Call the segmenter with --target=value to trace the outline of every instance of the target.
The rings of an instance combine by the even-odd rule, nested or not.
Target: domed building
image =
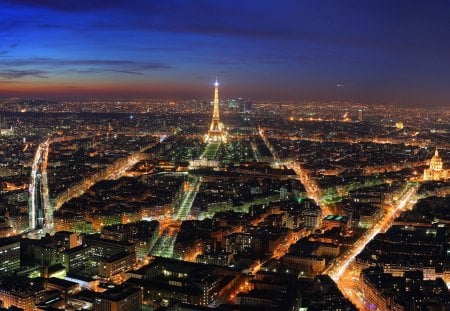
[[[447,179],[450,175],[448,171],[450,171],[443,168],[443,161],[441,157],[440,157],[437,148],[434,155],[430,161],[429,168],[424,170],[424,174],[423,179],[427,181],[428,180],[439,181]]]

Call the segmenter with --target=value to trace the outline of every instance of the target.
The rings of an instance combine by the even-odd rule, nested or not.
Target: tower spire
[[[218,92],[219,84],[216,76],[216,80],[214,86],[215,86],[214,99],[213,117],[213,119],[215,119],[219,120],[219,97]]]

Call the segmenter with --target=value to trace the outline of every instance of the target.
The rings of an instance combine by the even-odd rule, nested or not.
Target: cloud
[[[69,72],[84,74],[97,74],[103,72],[108,72],[132,75],[144,75],[146,71],[159,70],[166,70],[174,68],[171,65],[160,62],[143,62],[127,60],[103,60],[93,59],[77,60],[48,58],[30,58],[26,59],[5,59],[1,61],[5,67],[9,67],[8,70],[0,71],[0,76],[9,79],[16,79],[31,76],[42,78],[47,77],[48,73]],[[31,67],[36,70],[15,70],[18,68],[25,68],[29,69]],[[1,56],[3,51],[0,51]]]
[[[111,7],[120,2],[116,0],[90,0],[86,1],[72,0],[57,1],[49,0],[38,0],[40,1],[32,0],[6,0],[4,1],[14,5],[35,7],[36,8],[40,8],[58,11],[71,12],[75,12],[94,11],[103,9]]]
[[[12,84],[16,84],[29,83],[24,81],[10,80],[1,80],[0,78],[0,85]]]
[[[77,60],[71,59],[43,58],[29,58],[25,59],[12,59],[4,60],[3,63],[12,66],[21,66],[38,65],[43,66],[47,65],[54,66],[116,66],[118,67],[123,66],[127,66],[135,68],[148,69],[169,69],[173,68],[172,66],[162,62],[143,62],[128,60],[112,60],[104,59],[106,60],[94,59],[81,59]]]
[[[12,80],[27,77],[44,78],[48,78],[47,72],[38,70],[0,70],[0,78]]]
[[[385,40],[368,39],[366,34],[353,31],[346,31],[347,24],[336,18],[336,14],[332,10],[324,8],[324,12],[326,23],[319,22],[308,14],[307,5],[292,1],[288,1],[282,6],[271,1],[259,1],[257,6],[251,1],[232,5],[227,1],[175,1],[171,0],[157,1],[130,0],[126,1],[102,0],[77,1],[71,0],[58,1],[46,0],[37,1],[32,0],[6,0],[10,5],[43,8],[59,12],[49,12],[48,16],[55,15],[54,18],[47,18],[43,19],[37,14],[27,21],[27,27],[39,28],[45,31],[58,30],[65,30],[71,32],[80,32],[94,37],[95,33],[150,32],[162,32],[176,34],[193,34],[203,36],[220,36],[232,38],[264,40],[281,40],[293,42],[306,42],[312,44],[329,44],[341,46],[353,45],[368,48],[375,46],[385,46]],[[336,39],[334,26],[330,32],[329,24],[338,24],[337,29],[342,29]],[[102,36],[100,40],[110,40],[109,37]],[[86,13],[79,16],[80,12]],[[59,18],[64,15],[64,19]]]
[[[15,43],[13,44],[11,44],[7,47],[1,50],[0,51],[0,56],[2,56],[7,54],[12,50],[14,49],[19,45]]]
[[[55,11],[59,11],[63,14],[86,12],[86,16],[79,17],[87,22],[86,24],[70,23],[54,20],[41,20],[38,15],[32,22],[33,26],[44,29],[63,29],[71,31],[81,31],[85,32],[98,31],[154,31],[172,33],[186,33],[210,36],[218,35],[223,36],[272,40],[276,39],[313,41],[328,40],[324,34],[319,31],[312,31],[303,27],[297,14],[302,13],[302,6],[293,2],[274,14],[274,4],[267,6],[267,4],[255,6],[253,2],[241,3],[237,6],[226,2],[202,0],[190,1],[175,1],[171,0],[155,1],[130,0],[126,1],[102,0],[77,1],[73,0],[56,1],[48,0],[6,0],[6,2],[16,5],[49,9]],[[101,10],[100,17],[107,16],[112,18],[94,18],[97,10]],[[303,19],[308,17],[303,15]]]
[[[133,75],[145,75],[141,72],[134,71],[128,70],[123,70],[105,69],[94,69],[76,70],[70,70],[69,68],[68,72],[73,72],[83,74],[94,74],[100,72],[111,72],[128,74]]]

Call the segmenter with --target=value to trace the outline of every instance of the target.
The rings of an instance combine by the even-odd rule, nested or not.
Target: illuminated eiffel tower
[[[207,134],[205,137],[205,142],[218,142],[225,143],[226,141],[226,133],[225,133],[223,124],[220,120],[219,113],[219,99],[218,90],[219,84],[216,77],[216,80],[214,85],[215,87],[214,100],[213,115],[211,124]]]

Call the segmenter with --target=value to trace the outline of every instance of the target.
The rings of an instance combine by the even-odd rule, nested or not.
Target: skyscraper
[[[219,84],[216,77],[215,85],[214,100],[213,115],[211,124],[208,132],[205,139],[206,142],[226,142],[225,132],[224,131],[223,124],[220,120],[219,111],[219,97],[218,92]]]

